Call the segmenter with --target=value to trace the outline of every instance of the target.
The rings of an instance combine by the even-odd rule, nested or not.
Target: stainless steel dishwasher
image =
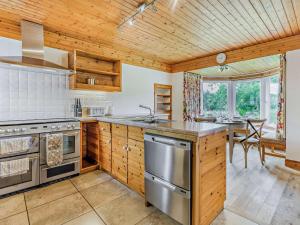
[[[169,137],[145,134],[144,138],[145,148],[145,193],[146,201],[162,211],[177,221],[185,225],[191,225],[191,151],[192,143],[188,141],[180,140]]]

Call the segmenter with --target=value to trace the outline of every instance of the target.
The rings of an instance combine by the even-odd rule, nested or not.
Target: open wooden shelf
[[[121,91],[122,75],[121,68],[121,64],[120,60],[111,59],[78,50],[73,50],[75,51],[69,53],[69,68],[73,70],[74,74],[70,75],[70,89],[77,90],[105,91],[106,92],[117,92]],[[95,84],[89,84],[88,81],[90,79],[94,79]]]
[[[96,120],[95,122],[91,121],[86,121],[88,122],[81,122],[81,152],[80,156],[81,160],[80,172],[83,173],[89,172],[95,170],[99,168],[99,128],[98,123]]]
[[[168,115],[168,119],[172,119],[172,87],[171,85],[159,84],[155,83],[157,84],[154,84],[154,99],[155,113],[169,114]]]

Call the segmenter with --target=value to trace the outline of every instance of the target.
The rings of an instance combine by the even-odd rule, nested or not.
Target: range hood
[[[44,30],[42,25],[28,21],[22,19],[21,24],[22,46],[22,56],[0,56],[0,63],[22,66],[38,68],[50,70],[69,72],[68,68],[58,65],[48,61],[44,60]]]

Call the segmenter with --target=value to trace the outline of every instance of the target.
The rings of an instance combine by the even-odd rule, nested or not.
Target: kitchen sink
[[[131,121],[145,123],[150,124],[154,124],[167,123],[171,121],[166,119],[161,119],[153,118],[155,119],[145,118],[134,118],[129,120]]]

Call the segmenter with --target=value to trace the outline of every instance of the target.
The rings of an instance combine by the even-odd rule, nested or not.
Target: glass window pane
[[[277,76],[270,77],[270,102],[269,119],[269,124],[274,125],[277,123],[278,102],[279,84],[279,75],[275,75]]]
[[[204,82],[203,85],[203,106],[204,114],[209,115],[219,116],[221,114],[227,114],[228,112],[228,85],[227,83],[217,82]]]
[[[235,87],[236,99],[235,109],[237,117],[238,116],[246,117],[259,118],[260,116],[260,92],[261,86],[260,81],[250,81],[248,82],[237,82]]]

